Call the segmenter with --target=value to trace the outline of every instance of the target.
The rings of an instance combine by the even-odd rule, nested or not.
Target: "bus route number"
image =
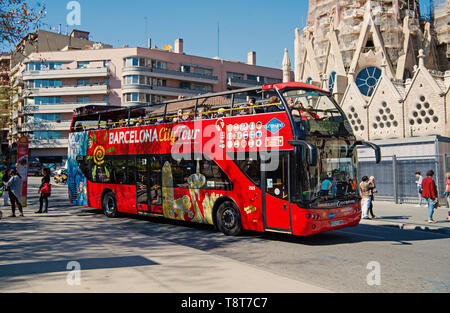
[[[268,298],[225,298],[227,308],[265,308],[267,303]]]

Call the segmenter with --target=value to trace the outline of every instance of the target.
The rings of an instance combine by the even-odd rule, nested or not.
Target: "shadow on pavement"
[[[77,260],[55,261],[33,262],[16,264],[0,265],[0,278],[41,274],[64,272],[68,270],[72,270],[71,262],[75,261],[79,263],[81,269],[85,270],[104,269],[131,267],[137,267],[155,265],[159,264],[141,256],[127,256],[125,257],[95,258]]]

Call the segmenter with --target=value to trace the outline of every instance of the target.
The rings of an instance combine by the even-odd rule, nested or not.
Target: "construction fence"
[[[442,204],[446,203],[444,195],[446,182],[446,173],[450,171],[450,155],[446,154],[432,157],[428,156],[400,157],[392,156],[383,157],[383,161],[378,165],[372,160],[360,158],[359,163],[359,177],[367,176],[369,177],[374,176],[376,180],[377,192],[376,198],[381,200],[392,201],[398,204],[405,203],[418,204],[419,200],[415,173],[420,171],[425,179],[427,171],[433,170],[435,173],[434,179],[437,183],[438,193]]]

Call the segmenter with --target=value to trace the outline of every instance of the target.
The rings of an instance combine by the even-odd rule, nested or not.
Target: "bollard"
[[[397,159],[396,155],[393,155],[392,160],[392,164],[393,180],[393,184],[394,196],[395,204],[399,204],[398,190],[398,186],[397,167]]]

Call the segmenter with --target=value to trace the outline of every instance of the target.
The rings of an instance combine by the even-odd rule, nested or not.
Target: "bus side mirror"
[[[294,146],[301,146],[305,148],[308,152],[308,165],[313,167],[317,166],[318,162],[318,150],[316,146],[306,141],[302,140],[293,140],[288,143]]]
[[[376,164],[382,163],[381,162],[382,157],[381,154],[381,150],[379,146],[370,142],[364,142],[360,141],[356,143],[356,145],[361,146],[365,146],[374,149],[375,153]]]

